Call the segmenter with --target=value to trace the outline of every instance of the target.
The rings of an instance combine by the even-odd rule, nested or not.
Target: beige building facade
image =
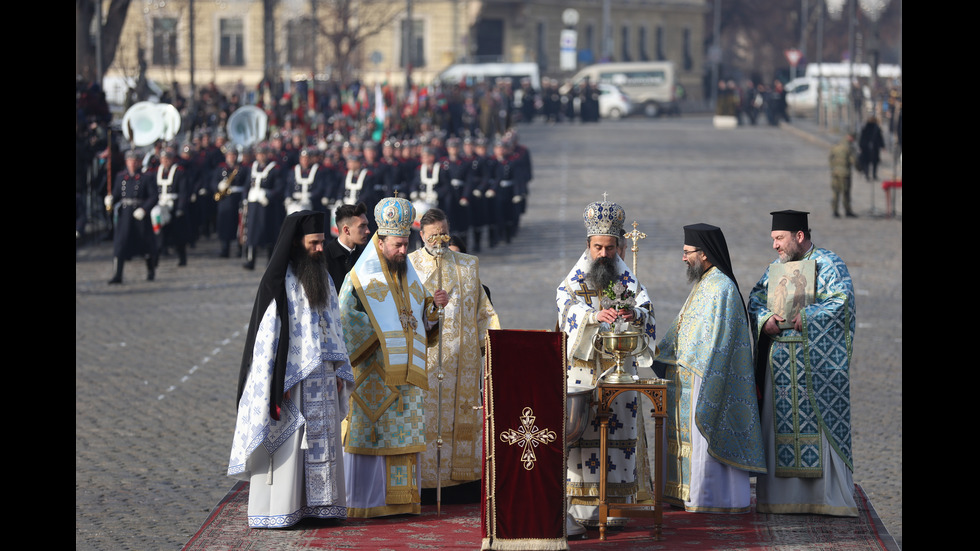
[[[453,62],[537,62],[542,76],[563,79],[575,73],[560,63],[562,29],[576,30],[575,69],[603,61],[674,61],[678,79],[693,99],[699,99],[705,67],[704,53],[706,0],[409,0],[392,2],[379,0],[318,0],[314,17],[311,0],[221,0],[204,2],[188,0],[132,1],[116,56],[106,75],[135,77],[143,57],[147,77],[169,88],[176,81],[187,94],[192,77],[197,89],[212,83],[227,91],[238,85],[253,90],[266,73],[285,81],[309,78],[314,72],[318,79],[358,79],[367,84],[385,81],[400,85],[406,81],[407,61],[411,61],[413,83],[428,84]],[[335,29],[346,20],[351,28],[379,28],[355,47],[346,63],[340,61],[327,37],[314,31],[313,19],[324,29]],[[577,13],[574,27],[562,20],[570,8]],[[270,18],[266,16],[267,5],[272,5]],[[346,6],[349,17],[339,15]],[[274,37],[267,46],[266,35]]]

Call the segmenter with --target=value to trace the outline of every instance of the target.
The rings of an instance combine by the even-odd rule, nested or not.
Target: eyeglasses
[[[695,249],[690,251],[686,250],[682,250],[682,256],[686,258],[687,256],[701,251],[701,249]]]

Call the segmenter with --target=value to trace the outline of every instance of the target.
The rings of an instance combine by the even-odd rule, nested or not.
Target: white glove
[[[478,189],[474,189],[472,193],[474,197],[478,198],[482,197],[482,191]]]
[[[518,204],[522,202],[524,197],[520,195],[516,195],[512,197],[512,201],[514,204]]]
[[[133,213],[133,218],[138,221],[139,221],[143,220],[146,214],[146,212],[142,207],[138,207]]]
[[[419,196],[419,192],[417,191],[413,191],[410,193],[410,197],[412,201],[417,200]]]
[[[192,203],[196,202],[197,195],[192,194],[190,197],[190,202]]]
[[[107,195],[104,200],[105,205],[107,209],[111,209],[113,206],[113,198],[111,195]]]
[[[205,194],[206,196],[207,190],[204,188],[200,188],[198,191],[198,195],[204,196]]]
[[[258,202],[263,206],[268,206],[269,202],[269,201],[264,190],[262,190],[262,192],[258,198]]]
[[[327,206],[329,205],[329,201],[328,198],[324,197],[325,198],[321,198],[321,203],[323,206]]]
[[[495,197],[495,191],[491,189],[486,191],[486,198],[491,198]]]
[[[460,198],[459,203],[460,206],[464,207],[468,206],[468,200],[464,197],[462,198]]]
[[[230,184],[225,180],[221,181],[218,186],[218,191],[223,193],[224,192],[230,187]]]

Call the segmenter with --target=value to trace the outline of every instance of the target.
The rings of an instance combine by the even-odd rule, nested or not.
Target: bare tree
[[[98,0],[76,0],[76,74],[89,81],[100,80],[107,69],[113,62],[128,12],[132,0],[111,0],[105,15],[105,22],[95,22],[101,25],[100,32],[93,36],[90,31],[96,12]],[[101,35],[101,60],[97,60],[98,51],[95,41]],[[97,74],[101,68],[102,74]]]
[[[318,19],[317,26],[318,32],[330,43],[333,64],[338,73],[338,80],[344,83],[348,82],[360,64],[357,58],[359,48],[364,42],[392,25],[404,11],[404,3],[387,0],[310,0]]]

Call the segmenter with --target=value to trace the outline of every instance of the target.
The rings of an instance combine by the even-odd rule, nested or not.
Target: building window
[[[315,42],[313,34],[312,23],[309,18],[292,19],[287,25],[287,61],[293,68],[300,67],[312,67]]]
[[[407,20],[401,20],[401,44],[400,67],[405,69],[409,64],[409,51],[411,51],[411,61],[410,65],[414,68],[426,67],[425,54],[425,45],[424,22],[420,19],[415,19],[410,22]],[[411,46],[409,43],[410,38],[412,42]]]
[[[243,22],[242,18],[223,18],[219,20],[219,32],[220,36],[219,41],[219,66],[244,66],[244,50],[243,45],[244,41]]]
[[[633,61],[629,51],[629,26],[624,25],[621,30],[621,47],[622,61],[627,62]]]
[[[646,27],[640,27],[638,30],[638,54],[641,61],[649,61],[648,48],[647,41],[648,43],[648,35]]]
[[[177,56],[177,19],[168,17],[158,17],[153,19],[153,36],[152,65],[176,67],[178,61]]]
[[[691,34],[690,29],[683,29],[683,42],[682,46],[683,56],[683,68],[685,71],[689,71],[693,69],[693,58],[691,54]]]
[[[663,27],[657,27],[656,34],[656,61],[664,61],[666,58],[664,51],[664,31]]]

